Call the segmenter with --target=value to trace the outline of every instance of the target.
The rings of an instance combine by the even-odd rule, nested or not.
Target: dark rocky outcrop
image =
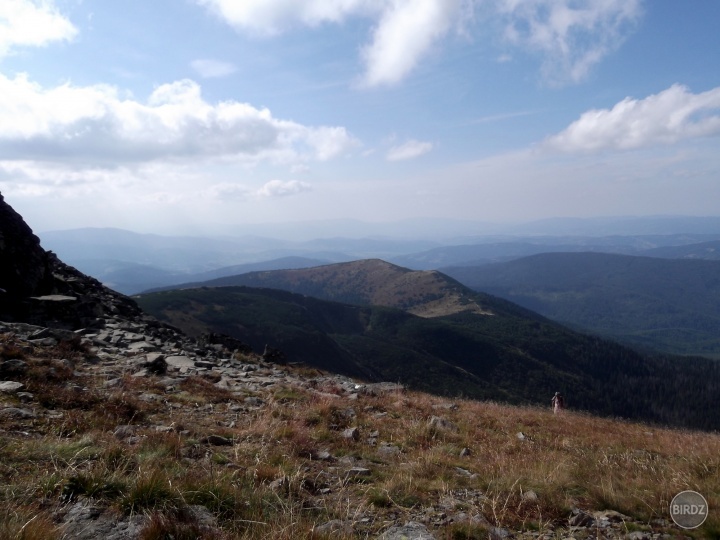
[[[0,320],[32,323],[50,327],[72,329],[96,325],[101,319],[116,315],[131,319],[142,317],[142,312],[132,300],[105,287],[98,281],[65,264],[53,253],[42,248],[39,239],[18,213],[8,205],[0,193]]]

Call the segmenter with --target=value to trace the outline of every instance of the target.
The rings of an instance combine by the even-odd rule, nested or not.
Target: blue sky
[[[113,226],[145,232],[242,232],[242,224],[348,218],[377,222],[426,217],[518,223],[547,217],[679,214],[717,216],[720,197],[720,2],[661,0],[293,0],[0,0],[0,191],[36,230]]]

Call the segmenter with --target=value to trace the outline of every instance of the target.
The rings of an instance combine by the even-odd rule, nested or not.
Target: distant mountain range
[[[507,262],[471,267],[446,268],[445,272],[468,286],[509,300],[557,321],[630,344],[677,354],[700,354],[720,357],[720,260],[667,259],[596,253],[544,253]],[[688,254],[688,249],[676,248],[675,253]]]
[[[667,357],[650,357],[614,343],[574,332],[512,303],[471,290],[439,272],[412,272],[381,261],[361,261],[300,270],[252,273],[244,277],[257,285],[294,288],[302,294],[271,288],[253,288],[242,286],[210,287],[165,291],[142,295],[136,298],[141,308],[188,333],[221,332],[244,341],[260,352],[267,344],[284,352],[288,360],[373,380],[390,380],[438,393],[517,403],[545,403],[556,389],[567,393],[575,407],[603,414],[700,427],[714,425],[716,413],[706,410],[720,373],[720,363],[704,359],[683,360]],[[354,304],[327,301],[318,297],[341,298]],[[447,310],[435,310],[443,304]]]
[[[81,229],[40,233],[43,246],[57,253],[63,260],[120,292],[132,294],[148,289],[199,281],[262,269],[294,268],[372,258],[379,258],[412,269],[429,270],[452,266],[469,266],[504,261],[544,252],[598,252],[643,255],[671,258],[694,258],[717,259],[720,240],[720,218],[625,218],[578,220],[560,219],[513,226],[502,226],[471,222],[446,220],[415,220],[389,224],[366,224],[348,221],[287,225],[247,226],[236,236],[165,236],[135,233],[117,229]]]

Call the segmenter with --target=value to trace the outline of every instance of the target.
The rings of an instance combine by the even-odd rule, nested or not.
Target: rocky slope
[[[142,312],[132,300],[105,287],[98,281],[83,274],[59,260],[53,253],[43,249],[38,238],[19,214],[8,205],[0,193],[0,320],[29,322],[61,328],[74,329],[86,326],[101,326],[105,317],[115,315],[132,318],[141,316]]]
[[[104,329],[72,332],[20,323],[0,323],[0,447],[6,448],[0,471],[0,500],[24,518],[25,535],[0,511],[0,536],[10,538],[139,540],[149,538],[268,538],[272,530],[278,538],[380,538],[388,540],[463,538],[521,539],[586,538],[650,540],[681,537],[665,515],[628,515],[611,508],[596,507],[583,496],[558,504],[552,491],[527,479],[501,490],[487,480],[488,459],[490,450],[513,455],[536,453],[538,462],[553,461],[539,450],[555,437],[541,431],[537,419],[551,419],[550,413],[506,409],[502,415],[525,415],[523,432],[491,421],[494,406],[407,393],[394,383],[366,384],[336,375],[276,366],[254,355],[238,354],[220,344],[200,344],[152,322],[115,316],[104,320]],[[261,494],[260,501],[228,499],[241,482],[250,482],[250,493]],[[633,458],[642,467],[661,464],[645,450],[635,448]],[[211,487],[183,484],[183,478],[199,474],[210,476]],[[588,421],[568,413],[566,427]],[[479,441],[493,432],[499,432],[490,448]],[[41,467],[27,479],[27,460]],[[642,429],[638,426],[615,426],[608,422],[603,429]],[[653,430],[660,442],[674,435]],[[303,434],[302,426],[325,427]],[[242,513],[249,506],[263,517]],[[48,449],[44,464],[38,445]],[[144,469],[153,469],[150,486]],[[467,424],[468,415],[481,425]]]

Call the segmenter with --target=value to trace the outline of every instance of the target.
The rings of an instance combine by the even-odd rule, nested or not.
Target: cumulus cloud
[[[591,110],[582,114],[580,118],[558,134],[547,139],[545,145],[552,148],[570,152],[581,151],[597,151],[607,149],[632,149],[661,144],[668,144],[691,138],[720,135],[720,87],[694,95],[687,87],[677,84],[657,94],[641,99],[625,98],[610,109]]]
[[[469,37],[473,31],[486,33],[490,27],[499,28],[507,42],[516,47],[538,53],[543,59],[543,70],[546,80],[552,83],[578,82],[585,78],[593,66],[618,47],[641,15],[642,0],[350,0],[302,0],[195,0],[238,30],[267,35],[273,35],[297,26],[317,27],[322,24],[339,23],[353,17],[367,18],[372,24],[371,38],[361,48],[361,60],[365,64],[361,83],[368,87],[396,84],[408,76],[451,30],[456,29]],[[471,25],[480,10],[491,24]],[[499,59],[506,61],[512,57],[505,52]]]
[[[374,33],[372,43],[364,49],[363,56],[366,66],[366,72],[363,83],[369,86],[397,83],[408,75],[439,39],[449,30],[460,11],[461,4],[459,0],[407,0],[403,2],[391,3],[383,15]]]
[[[287,181],[273,180],[268,182],[255,193],[261,197],[282,197],[297,194],[308,191],[312,188],[309,184],[295,180]]]
[[[284,163],[312,160],[327,160],[353,147],[357,141],[342,127],[325,126],[313,127],[275,118],[268,109],[258,109],[246,103],[227,101],[211,104],[203,99],[200,86],[192,80],[183,80],[158,86],[145,102],[122,96],[118,89],[104,85],[78,87],[68,84],[46,89],[28,79],[25,74],[11,78],[0,75],[0,160],[27,160],[90,163],[146,162],[157,160],[233,159],[254,162],[262,160]]]
[[[199,59],[191,62],[192,69],[196,71],[201,78],[219,78],[228,76],[236,72],[237,68],[234,64],[212,59]]]
[[[389,161],[397,161],[413,159],[425,154],[431,151],[433,147],[433,143],[414,140],[410,140],[402,144],[394,147],[392,147],[387,153],[385,158]]]
[[[205,6],[217,14],[230,24],[238,28],[247,29],[260,33],[270,34],[279,32],[297,24],[312,26],[330,22],[340,22],[350,15],[370,15],[382,12],[387,2],[383,0],[306,0],[302,1],[290,0],[244,0],[240,2],[233,0],[194,0],[200,5]]]
[[[544,56],[543,71],[548,81],[555,83],[578,82],[586,77],[592,67],[620,45],[628,31],[641,16],[641,0],[495,0],[498,14],[504,19],[505,38],[514,44],[540,53]]]
[[[9,54],[15,47],[32,46],[43,46],[54,41],[64,41],[71,40],[77,33],[77,29],[69,20],[59,13],[52,0],[3,0],[0,4],[0,58]]]
[[[455,25],[460,25],[464,7],[472,6],[473,0],[397,0],[389,2],[385,0],[308,0],[301,2],[290,0],[246,0],[239,2],[232,0],[195,0],[199,4],[212,10],[237,29],[267,34],[274,34],[298,24],[312,27],[325,23],[339,23],[350,17],[366,17],[376,22],[371,41],[362,50],[361,54],[365,67],[362,83],[367,86],[392,85],[406,77],[441,38]]]

